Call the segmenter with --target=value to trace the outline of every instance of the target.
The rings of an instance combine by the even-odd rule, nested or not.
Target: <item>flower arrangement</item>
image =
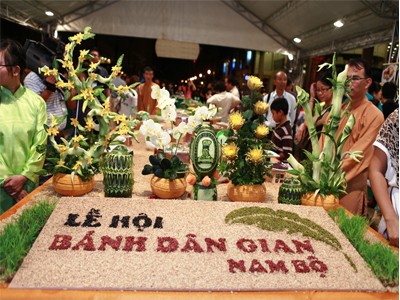
[[[58,134],[58,124],[62,122],[63,118],[52,117],[50,125],[46,127],[52,147],[48,152],[44,169],[48,172],[55,174],[60,173],[77,175],[84,180],[89,180],[91,176],[99,172],[99,158],[114,140],[117,136],[129,135],[136,139],[135,134],[132,130],[138,122],[110,110],[110,102],[103,93],[104,88],[98,85],[94,87],[94,82],[98,81],[116,92],[123,97],[125,92],[130,90],[134,85],[116,87],[111,81],[122,71],[123,54],[118,60],[109,77],[105,78],[95,73],[99,63],[90,63],[88,70],[83,67],[83,61],[93,59],[88,50],[80,50],[77,66],[74,68],[73,57],[75,47],[83,41],[94,37],[90,27],[86,27],[83,32],[68,38],[70,42],[66,44],[63,59],[58,59],[53,68],[45,66],[39,70],[46,75],[53,75],[56,79],[56,87],[63,90],[65,99],[69,98],[72,91],[77,92],[72,101],[83,100],[82,111],[89,107],[89,111],[85,120],[85,124],[80,124],[77,119],[71,117],[71,122],[74,128],[74,133],[70,141],[62,137],[58,143],[55,138]],[[58,69],[60,63],[67,72],[67,80],[63,79]],[[118,125],[114,130],[110,131],[109,123],[113,120]],[[87,70],[87,78],[82,79],[78,76]]]
[[[160,89],[159,85],[153,85],[152,90],[151,97],[157,100],[157,107],[161,110],[161,115],[166,124],[170,124],[169,130],[164,129],[162,125],[151,119],[145,120],[140,128],[140,132],[153,147],[158,150],[156,155],[151,155],[149,158],[150,164],[145,165],[142,171],[143,175],[155,174],[157,177],[170,179],[183,178],[188,171],[188,166],[182,162],[177,155],[181,140],[188,134],[192,134],[196,127],[202,124],[204,120],[210,119],[217,113],[217,109],[213,104],[209,107],[203,106],[195,108],[193,115],[188,117],[187,122],[182,121],[176,126],[176,119],[177,115],[175,103],[175,99],[171,98],[169,92],[164,88]],[[169,159],[166,151],[168,147],[171,149],[171,156]],[[171,145],[172,138],[176,140],[176,143]]]
[[[309,99],[309,94],[299,87],[296,87],[298,95],[298,100],[304,109],[306,116],[307,125],[312,145],[312,153],[305,151],[308,159],[312,164],[312,168],[301,165],[291,154],[288,161],[294,169],[288,172],[297,175],[302,185],[304,192],[311,192],[325,196],[328,195],[338,196],[345,193],[346,186],[345,173],[341,168],[343,158],[347,155],[358,162],[362,155],[360,151],[341,153],[344,144],[350,134],[355,121],[354,116],[350,115],[342,133],[336,138],[337,133],[340,120],[345,114],[349,114],[347,107],[341,113],[343,95],[350,99],[347,88],[351,85],[350,81],[347,77],[347,66],[341,73],[337,74],[334,55],[332,64],[325,63],[319,66],[319,70],[326,66],[332,69],[332,80],[333,98],[328,121],[322,133],[325,136],[323,145],[320,148],[318,136],[315,126],[314,119],[315,116],[322,116],[326,111],[322,113],[321,106],[317,105],[313,115]]]
[[[269,129],[265,124],[265,114],[269,108],[268,104],[263,102],[259,89],[263,86],[261,80],[254,76],[250,76],[247,85],[250,90],[250,96],[243,99],[243,112],[235,112],[229,115],[229,121],[230,127],[227,131],[227,138],[226,142],[222,147],[222,154],[223,160],[219,166],[219,172],[224,172],[234,185],[241,185],[248,184],[252,185],[264,183],[265,179],[264,176],[269,175],[269,171],[271,167],[267,154],[267,152],[271,147],[270,141],[267,137]]]

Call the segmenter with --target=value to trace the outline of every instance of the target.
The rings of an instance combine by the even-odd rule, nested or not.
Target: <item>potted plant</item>
[[[211,118],[216,114],[217,110],[215,106],[208,108],[203,106],[196,108],[193,115],[188,117],[186,122],[181,121],[179,125],[175,126],[177,116],[175,104],[175,99],[171,98],[168,91],[156,85],[152,86],[152,98],[157,100],[157,107],[161,110],[161,115],[166,125],[170,124],[169,129],[163,129],[162,124],[154,122],[152,119],[144,120],[139,131],[153,147],[157,149],[156,154],[149,157],[150,164],[145,165],[142,171],[143,175],[153,174],[150,184],[153,192],[157,197],[165,199],[172,199],[182,196],[186,190],[186,186],[185,176],[189,169],[187,164],[183,163],[181,159],[177,156],[181,141],[188,134],[192,134],[197,126],[202,124],[203,121]],[[177,143],[171,144],[172,139],[171,134]]]
[[[269,129],[265,124],[265,114],[269,105],[263,102],[259,89],[263,86],[261,80],[254,76],[250,76],[247,85],[250,90],[250,96],[243,99],[243,113],[237,112],[232,113],[229,118],[230,127],[227,131],[227,139],[222,148],[222,154],[223,160],[219,166],[219,171],[226,174],[225,176],[230,179],[227,190],[228,196],[231,201],[247,201],[262,202],[265,200],[266,190],[264,183],[266,175],[270,175],[271,164],[268,157],[267,152],[271,147],[268,137]]]
[[[111,81],[121,72],[123,55],[118,59],[117,63],[112,69],[112,73],[107,79],[95,73],[98,63],[90,63],[88,70],[83,67],[83,61],[92,58],[88,50],[81,50],[76,68],[73,62],[73,55],[75,47],[83,41],[94,37],[90,27],[86,27],[83,33],[79,33],[69,38],[70,43],[66,44],[63,59],[58,59],[52,68],[45,66],[39,70],[46,75],[53,75],[56,79],[56,87],[63,90],[65,99],[69,98],[72,92],[76,93],[72,100],[82,100],[82,111],[89,107],[89,111],[85,120],[85,124],[80,124],[77,119],[72,118],[71,122],[74,127],[73,136],[68,140],[62,137],[57,142],[55,138],[58,134],[58,124],[63,120],[53,116],[50,125],[46,127],[52,147],[47,154],[44,172],[53,173],[53,187],[59,194],[77,196],[89,192],[93,187],[93,175],[99,172],[99,161],[105,150],[117,136],[129,135],[135,138],[135,133],[131,130],[136,127],[137,121],[110,111],[110,103],[103,93],[104,88],[100,86],[93,87],[93,82],[98,81],[114,90],[123,97],[125,91],[128,91],[135,86],[119,86],[117,89]],[[66,71],[67,80],[60,74],[58,70],[59,63]],[[118,125],[114,130],[110,131],[109,123],[113,120]],[[87,78],[80,79],[79,75],[87,70]]]
[[[347,107],[341,113],[343,96],[345,96],[351,101],[346,89],[350,83],[347,77],[347,65],[343,72],[337,74],[334,55],[332,64],[327,63],[320,65],[320,69],[327,66],[332,68],[332,80],[333,98],[328,121],[327,122],[322,133],[325,137],[322,147],[319,143],[318,135],[315,127],[314,118],[321,118],[325,112],[320,111],[322,106],[317,104],[313,114],[311,108],[309,98],[309,94],[299,87],[296,87],[298,95],[298,101],[305,111],[308,130],[312,145],[312,153],[305,151],[309,163],[304,166],[300,164],[291,154],[288,161],[293,168],[289,173],[297,176],[301,183],[302,188],[305,193],[302,198],[302,205],[314,205],[323,206],[325,209],[336,208],[339,202],[338,197],[342,194],[346,193],[346,185],[345,174],[342,169],[342,159],[347,155],[357,161],[362,156],[360,151],[342,153],[343,145],[350,134],[355,121],[354,116],[350,116],[343,131],[337,136],[339,121],[345,114],[349,114]]]

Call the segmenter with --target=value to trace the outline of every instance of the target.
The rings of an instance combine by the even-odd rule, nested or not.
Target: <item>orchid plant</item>
[[[73,57],[75,47],[83,41],[94,37],[90,27],[86,27],[83,31],[71,37],[66,45],[63,59],[58,59],[53,68],[45,66],[39,70],[46,75],[53,75],[56,79],[56,87],[63,90],[65,99],[69,99],[72,92],[76,93],[72,101],[83,100],[82,112],[89,107],[89,111],[85,119],[85,124],[80,124],[77,118],[71,118],[71,123],[74,128],[73,135],[69,140],[62,137],[58,143],[55,138],[59,133],[57,127],[64,120],[53,115],[49,126],[45,125],[52,147],[46,155],[45,172],[54,174],[62,173],[80,176],[84,180],[89,180],[91,176],[99,172],[99,158],[109,146],[112,141],[119,136],[129,135],[136,139],[134,129],[138,121],[110,111],[110,102],[103,93],[104,88],[100,85],[94,86],[95,81],[99,82],[113,90],[123,97],[125,92],[131,90],[135,85],[115,87],[112,80],[121,73],[123,54],[118,60],[116,65],[112,67],[112,74],[106,78],[94,73],[99,63],[90,63],[88,70],[83,67],[84,61],[93,59],[88,50],[80,50],[77,66],[74,68]],[[66,69],[68,79],[64,80],[58,70],[59,63]],[[116,122],[117,127],[111,132],[109,125],[110,121]],[[87,70],[88,78],[81,79],[79,75]]]
[[[171,98],[169,92],[164,88],[160,89],[159,85],[153,85],[152,90],[151,97],[157,100],[157,107],[160,109],[162,118],[165,124],[170,124],[170,129],[164,129],[162,125],[151,119],[145,120],[141,126],[140,132],[151,145],[160,152],[165,152],[170,146],[172,156],[170,162],[167,162],[168,158],[165,154],[152,156],[149,159],[152,165],[145,165],[142,173],[143,175],[154,174],[159,177],[171,179],[179,178],[175,172],[169,172],[175,165],[180,173],[188,171],[188,166],[183,164],[177,155],[181,140],[188,134],[192,134],[197,126],[202,124],[204,120],[208,120],[215,116],[218,108],[214,105],[197,107],[194,111],[193,115],[188,117],[186,122],[182,121],[176,126],[176,121],[177,115],[175,103],[175,99]],[[165,162],[160,161],[160,165],[164,166],[164,172],[158,171],[156,160],[157,157]],[[171,146],[172,138],[176,140],[176,144]]]

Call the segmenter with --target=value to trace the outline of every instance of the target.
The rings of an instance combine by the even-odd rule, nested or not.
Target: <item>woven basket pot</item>
[[[59,194],[66,196],[81,196],[93,190],[94,184],[94,180],[93,176],[89,181],[84,181],[77,175],[74,176],[74,179],[72,183],[72,178],[70,174],[55,174],[52,180],[52,184],[55,191]]]
[[[254,185],[236,185],[236,186],[229,182],[227,188],[227,193],[228,197],[231,201],[238,202],[263,202],[265,201],[266,193],[266,188],[264,184]]]
[[[309,206],[322,206],[327,212],[331,209],[337,209],[339,205],[339,199],[332,195],[323,196],[319,194],[318,193],[315,197],[314,193],[308,192],[302,196],[301,201],[302,205]]]
[[[172,180],[158,177],[153,175],[150,182],[152,192],[159,198],[166,199],[175,199],[181,197],[185,193],[187,184],[185,178],[180,178]]]

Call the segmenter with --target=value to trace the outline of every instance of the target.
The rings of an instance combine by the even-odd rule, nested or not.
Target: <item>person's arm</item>
[[[239,98],[236,96],[232,94],[231,110],[234,109],[241,104],[241,102],[240,98]]]
[[[369,168],[369,178],[374,196],[382,213],[384,219],[386,223],[388,236],[389,236],[390,244],[399,247],[399,220],[397,215],[393,207],[388,190],[387,180],[384,175],[386,173],[387,165],[387,157],[384,151],[383,151],[377,147],[374,147],[374,152]]]

